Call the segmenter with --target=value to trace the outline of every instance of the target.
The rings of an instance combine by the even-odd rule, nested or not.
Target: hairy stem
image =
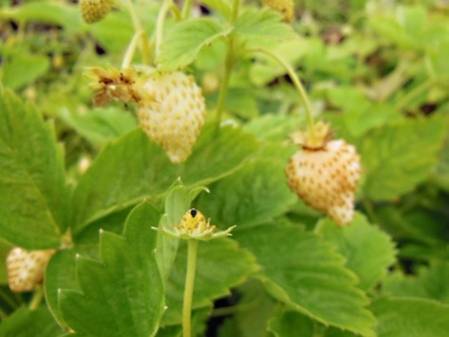
[[[313,112],[311,104],[305,89],[302,84],[298,76],[292,66],[280,56],[275,53],[263,48],[258,48],[254,49],[249,49],[248,52],[255,53],[261,53],[266,55],[270,57],[283,67],[287,72],[289,76],[293,82],[301,98],[305,108],[308,128],[309,130],[313,131],[313,127],[314,123],[313,118]]]
[[[125,69],[129,68],[130,65],[134,56],[137,45],[140,38],[140,35],[144,32],[136,32],[128,46],[123,59],[121,69]]]
[[[235,42],[232,33],[228,38],[228,48],[226,57],[225,61],[224,72],[219,94],[216,111],[216,117],[218,126],[221,121],[224,108],[224,104],[227,94],[231,75],[234,64],[234,46]],[[237,19],[239,14],[240,4],[240,0],[233,0],[232,7],[232,13],[231,22],[234,23]]]
[[[155,46],[155,57],[156,61],[159,55],[162,42],[164,25],[165,21],[166,18],[169,11],[173,4],[172,0],[165,0],[162,5],[159,12],[157,19],[156,27]]]
[[[224,109],[224,105],[228,90],[229,86],[230,78],[234,62],[233,60],[234,58],[233,54],[234,44],[234,40],[232,36],[229,39],[228,49],[225,61],[224,72],[220,89],[219,94],[216,111],[216,117],[218,126],[222,120],[222,116]]]
[[[191,319],[192,303],[193,294],[195,277],[196,269],[197,257],[198,245],[198,241],[192,239],[187,242],[188,246],[187,267],[185,283],[184,291],[183,304],[182,319],[183,337],[191,337],[192,333]]]
[[[37,287],[30,302],[29,307],[32,310],[34,310],[38,308],[41,303],[44,296],[44,294],[42,286],[38,286],[40,287]]]
[[[126,0],[127,7],[133,23],[135,33],[139,33],[140,37],[140,46],[142,58],[144,64],[150,64],[151,60],[151,49],[145,31],[141,22],[137,14],[132,0]]]
[[[193,1],[194,0],[185,0],[184,3],[182,10],[181,16],[182,20],[183,20],[187,19],[190,15],[192,9]]]

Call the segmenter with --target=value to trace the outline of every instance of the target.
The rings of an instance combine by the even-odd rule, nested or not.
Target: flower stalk
[[[198,241],[194,239],[191,239],[187,241],[188,252],[187,261],[187,267],[185,283],[183,301],[182,321],[183,337],[191,337],[192,333],[191,315],[194,286],[196,270],[197,260],[198,245]]]

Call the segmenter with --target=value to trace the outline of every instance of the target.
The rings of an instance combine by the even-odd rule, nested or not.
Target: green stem
[[[224,68],[224,72],[220,89],[219,94],[216,111],[216,116],[217,124],[220,125],[224,109],[224,105],[228,90],[229,86],[230,78],[232,70],[234,63],[233,58],[234,60],[234,40],[232,36],[228,38],[229,40],[228,50],[226,56]]]
[[[187,19],[190,15],[192,9],[193,1],[194,0],[185,0],[184,3],[182,10],[181,16],[182,20],[183,20]]]
[[[192,302],[196,269],[197,256],[198,246],[198,241],[193,239],[187,241],[188,246],[187,267],[185,283],[183,303],[182,320],[183,333],[183,337],[191,337],[192,332],[191,321]]]
[[[156,26],[155,47],[155,59],[157,60],[158,57],[160,52],[160,49],[162,42],[164,25],[166,17],[169,11],[173,4],[172,0],[165,0],[163,3],[158,15],[157,20]]]
[[[239,14],[240,4],[240,0],[233,0],[232,7],[232,13],[231,22],[234,23],[237,19]]]
[[[142,33],[143,32],[136,32],[128,46],[123,59],[121,68],[124,69],[130,68],[129,67],[131,63],[139,40]]]
[[[273,59],[283,67],[287,72],[289,76],[293,82],[303,102],[305,108],[307,121],[308,129],[312,131],[314,123],[313,118],[313,112],[311,104],[305,89],[302,84],[300,80],[292,66],[280,56],[275,53],[263,48],[257,48],[255,49],[249,49],[248,52],[265,54]]]
[[[37,309],[42,301],[44,294],[42,286],[38,286],[40,287],[37,287],[34,293],[30,303],[29,306],[30,309],[33,310]]]
[[[220,88],[216,111],[216,115],[217,125],[219,126],[222,119],[223,109],[224,111],[224,105],[228,90],[229,86],[230,78],[234,64],[234,46],[235,42],[232,33],[228,38],[228,48],[226,57],[225,62],[224,72],[221,86]],[[239,14],[240,4],[240,0],[233,0],[232,7],[232,13],[231,22],[234,23],[237,19]]]
[[[135,32],[135,33],[139,33],[141,37],[140,46],[142,55],[142,59],[144,64],[150,64],[151,56],[151,51],[150,47],[149,42],[146,36],[145,31],[141,22],[137,14],[133,3],[132,0],[126,0],[127,7],[132,20]]]

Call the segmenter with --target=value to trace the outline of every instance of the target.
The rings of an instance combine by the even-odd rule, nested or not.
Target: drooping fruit
[[[351,222],[354,212],[354,197],[361,172],[360,159],[354,146],[342,140],[328,140],[328,132],[323,132],[323,123],[316,130],[314,135],[305,135],[302,139],[301,149],[292,156],[286,168],[289,186],[305,203],[319,211],[324,212],[339,225],[344,225]]]
[[[165,73],[156,73],[150,76],[143,86],[143,90],[150,99],[146,99],[144,103],[140,105],[138,115],[140,124],[147,135],[164,149],[172,163],[181,163],[187,159],[205,121],[205,117],[206,111],[204,98],[200,89],[192,77],[180,72],[167,72]]]

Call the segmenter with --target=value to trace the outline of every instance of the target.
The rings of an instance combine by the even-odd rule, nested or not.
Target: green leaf
[[[279,313],[270,321],[269,325],[268,330],[273,333],[275,337],[315,337],[314,326],[313,322],[307,317],[295,311],[286,310]]]
[[[332,243],[340,254],[346,258],[346,266],[359,276],[360,286],[363,290],[370,290],[385,276],[389,266],[395,262],[395,250],[394,245],[390,237],[375,226],[369,224],[366,218],[358,212],[349,226],[342,228],[337,227],[331,220],[325,219],[320,221],[317,228],[318,233],[324,237],[327,241]]]
[[[440,304],[436,302],[422,299],[402,298],[386,298],[375,301],[371,307],[378,320],[377,333],[378,337],[449,337],[449,306]]]
[[[58,297],[59,289],[79,289],[79,285],[76,277],[75,258],[76,252],[72,249],[70,250],[62,250],[57,252],[51,259],[46,269],[44,286],[46,301],[49,309],[54,317],[61,326],[66,326],[58,302]]]
[[[100,254],[101,262],[87,258],[78,256],[76,266],[78,279],[81,290],[61,290],[59,296],[59,302],[63,315],[64,321],[81,336],[92,337],[144,337],[153,336],[156,332],[164,309],[164,298],[162,281],[154,254],[157,233],[150,228],[158,222],[160,214],[153,208],[147,204],[143,203],[135,208],[128,217],[125,228],[124,236],[106,232],[100,232]]]
[[[66,223],[65,219],[67,196],[64,178],[64,167],[61,150],[57,145],[52,125],[45,123],[40,115],[32,108],[24,104],[10,92],[0,88],[0,235],[10,242],[28,249],[39,249],[59,246],[60,236],[65,229]]]
[[[47,56],[37,54],[33,54],[26,50],[20,48],[20,49],[8,52],[3,64],[2,65],[2,81],[5,86],[16,90],[32,83],[47,72],[50,66],[50,63]]]
[[[203,0],[202,3],[203,3],[209,8],[214,10],[221,14],[225,17],[227,18],[231,18],[232,14],[231,3],[229,0]]]
[[[238,306],[241,310],[235,310],[230,326],[226,329],[233,329],[234,333],[232,334],[226,334],[225,331],[220,331],[220,336],[227,337],[236,336],[243,337],[268,337],[267,327],[269,321],[272,317],[278,303],[273,300],[265,290],[262,284],[256,280],[252,279],[236,290],[239,299]]]
[[[325,243],[317,236],[302,230],[299,227],[282,223],[268,223],[248,229],[236,232],[235,237],[242,245],[253,253],[262,269],[259,276],[273,296],[300,312],[324,324],[334,326],[351,331],[364,336],[373,336],[374,318],[365,307],[369,302],[364,293],[355,287],[357,279],[353,273],[343,267],[344,261],[342,257],[334,252],[329,244]]]
[[[7,242],[1,239],[0,240],[0,284],[7,284],[7,277],[6,262],[6,258],[9,252],[12,248],[13,246]]]
[[[237,224],[236,230],[242,229],[265,222],[283,214],[296,202],[297,198],[289,189],[287,185],[284,170],[284,165],[272,160],[261,159],[250,162],[243,168],[234,174],[214,184],[210,187],[211,195],[205,194],[201,195],[197,203],[197,208],[201,210],[206,216],[211,218],[212,223],[217,224],[223,229]]]
[[[417,297],[437,300],[449,304],[449,262],[438,262],[434,261],[430,267],[421,267],[416,276],[405,276],[404,274],[397,272],[390,275],[389,276],[382,285],[382,292],[387,295],[411,297]]]
[[[353,87],[339,87],[328,91],[329,98],[332,104],[340,108],[343,112],[342,116],[344,124],[353,137],[359,137],[366,133],[368,130],[388,124],[400,120],[400,116],[393,106],[385,103],[378,103],[371,101],[363,95],[363,92]]]
[[[374,200],[392,200],[412,190],[419,183],[426,179],[437,162],[438,153],[443,144],[447,129],[447,121],[437,116],[426,120],[412,120],[396,126],[389,126],[374,130],[363,138],[360,149],[364,169],[367,173],[363,189],[365,196]]]
[[[187,187],[203,186],[234,172],[250,154],[257,149],[257,142],[253,137],[231,127],[222,128],[217,135],[215,127],[207,127],[202,133],[191,156],[184,164],[174,165],[170,163],[165,153],[156,145],[149,141],[148,137],[141,131],[137,130],[125,136],[105,147],[86,174],[81,178],[73,197],[74,232],[78,233],[91,222],[101,217],[118,210],[137,203],[146,197],[159,198],[179,176]]]
[[[47,309],[43,307],[33,310],[21,307],[10,316],[3,320],[0,326],[0,337],[56,337],[61,336],[63,332],[57,324]]]
[[[60,116],[66,123],[77,131],[81,135],[94,144],[102,145],[123,135],[136,128],[137,123],[134,117],[129,112],[118,109],[114,107],[109,107],[107,108],[96,108],[82,114],[77,114],[66,109],[61,110]]]
[[[157,61],[158,67],[164,70],[172,70],[184,67],[193,62],[201,49],[209,45],[216,40],[226,36],[231,32],[231,28],[225,28],[215,21],[208,18],[196,18],[180,22],[175,25],[169,30],[162,46],[160,54]]]
[[[219,239],[204,242],[200,242],[198,249],[198,256],[197,267],[193,297],[193,308],[199,308],[210,305],[214,299],[228,295],[231,288],[244,282],[249,275],[254,272],[256,267],[254,259],[246,250],[241,249],[235,241],[228,239]],[[164,317],[164,324],[176,324],[181,322],[182,301],[186,270],[186,259],[187,253],[185,241],[182,241],[175,263],[166,286],[167,305],[168,309]]]
[[[11,19],[27,22],[40,22],[54,24],[62,26],[67,32],[72,33],[79,32],[82,24],[81,17],[79,13],[79,8],[76,6],[53,1],[35,1],[33,2],[22,3],[18,6],[2,11],[2,14]]]
[[[234,32],[251,47],[265,47],[271,44],[297,37],[296,36],[291,26],[283,22],[281,14],[268,8],[262,9],[248,9],[240,15],[235,24]]]

